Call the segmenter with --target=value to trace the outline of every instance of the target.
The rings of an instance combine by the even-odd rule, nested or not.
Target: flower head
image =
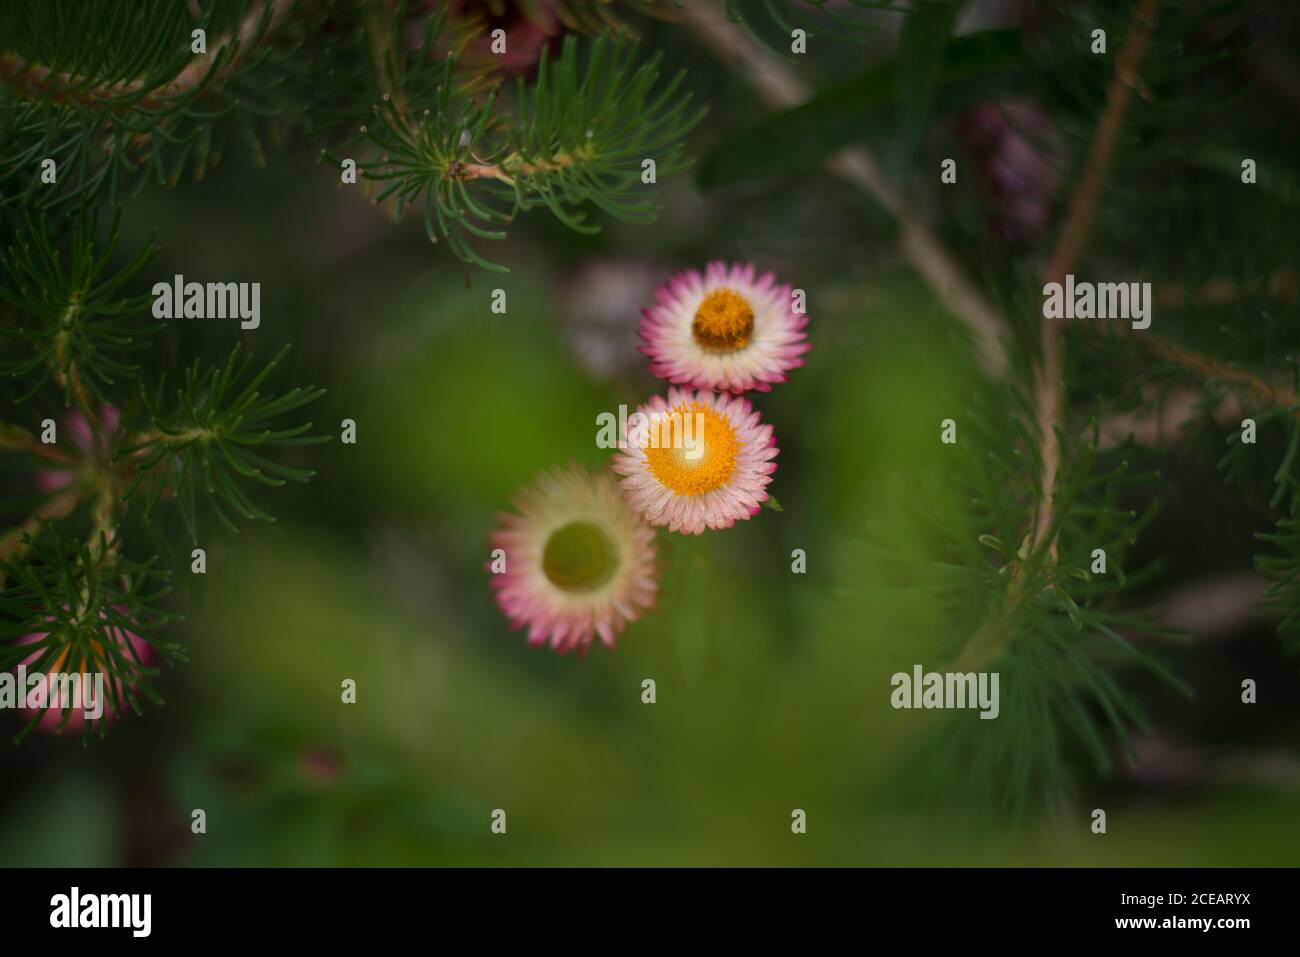
[[[644,421],[629,431],[628,448],[615,454],[612,469],[624,477],[620,483],[627,502],[647,523],[690,534],[700,534],[706,529],[726,528],[757,513],[769,496],[766,489],[776,468],[777,449],[772,427],[763,423],[747,399],[740,396],[671,388],[666,399],[657,395],[638,410]]]
[[[736,393],[752,390],[769,391],[772,384],[786,381],[790,370],[804,364],[802,357],[812,346],[806,341],[807,316],[796,312],[792,286],[778,285],[770,272],[756,278],[753,265],[709,263],[703,275],[694,270],[678,273],[656,291],[654,306],[643,311],[640,334],[654,374],[676,384]]]
[[[106,673],[106,658],[122,661],[127,671],[139,673],[150,667],[155,661],[154,647],[144,638],[127,629],[106,624],[101,627],[99,637],[86,642],[86,649],[76,651],[71,644],[64,646],[39,673],[32,672],[27,675],[28,688],[19,690],[22,697],[21,712],[28,720],[40,716],[36,729],[44,733],[79,732],[88,719],[94,725],[100,720],[110,721],[119,716],[116,709],[119,701],[123,712],[129,708],[126,692],[137,690],[133,682],[111,677]],[[21,663],[28,668],[40,663],[47,652],[44,642],[49,632],[36,632],[16,638],[17,645],[42,645]],[[118,606],[119,613],[126,609]]]
[[[608,475],[592,476],[578,468],[546,472],[517,498],[518,514],[502,514],[502,526],[493,533],[490,544],[504,552],[504,569],[492,579],[498,605],[514,627],[528,626],[528,641],[534,645],[548,644],[561,654],[576,649],[583,654],[596,636],[610,648],[625,625],[653,605],[658,585],[653,532],[628,509]]]
[[[424,45],[426,24],[424,18],[444,8],[451,23],[447,39],[440,38],[428,52],[432,57],[443,58],[455,51],[461,70],[483,82],[493,76],[529,74],[536,67],[545,50],[556,46],[564,31],[557,4],[552,0],[450,0],[445,4],[440,0],[426,0],[416,11],[424,16],[414,17],[407,44],[414,50]]]

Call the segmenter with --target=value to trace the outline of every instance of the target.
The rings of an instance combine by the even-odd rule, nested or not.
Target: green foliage
[[[1295,136],[1277,120],[1268,84],[1261,86],[1258,63],[1297,29],[1292,5],[1272,3],[1246,5],[1214,0],[1161,5],[1159,25],[1144,63],[1137,102],[1119,140],[1105,203],[1097,209],[1094,229],[1106,239],[1096,258],[1110,267],[1132,263],[1156,290],[1178,294],[1158,307],[1151,331],[1134,335],[1168,341],[1172,348],[1155,353],[1135,349],[1129,337],[1074,335],[1069,372],[1077,390],[1108,396],[1115,411],[1152,413],[1181,391],[1194,393],[1197,412],[1179,436],[1188,445],[1210,447],[1225,489],[1258,518],[1256,567],[1271,583],[1262,605],[1285,635],[1294,636],[1300,605],[1300,552],[1296,535],[1297,431],[1297,333],[1300,304],[1288,277],[1300,245],[1293,227],[1296,195],[1292,171],[1279,153]],[[1053,114],[1066,141],[1070,168],[1079,169],[1106,95],[1106,78],[1090,68],[1089,36],[1099,26],[1106,29],[1113,52],[1124,39],[1129,11],[1118,4],[1091,3],[1071,6],[1049,23],[1035,57],[1042,97],[1057,107]],[[1256,442],[1243,443],[1240,422],[1249,416],[1256,422]],[[1194,366],[1170,360],[1172,349],[1190,350],[1199,359]],[[1258,182],[1243,183],[1243,161],[1255,160]]]
[[[472,36],[460,22],[449,26],[442,6],[262,3],[246,0],[206,2],[193,17],[185,5],[163,0],[134,4],[40,1],[14,5],[0,24],[0,202],[38,209],[118,199],[124,184],[138,190],[149,173],[160,184],[175,185],[187,166],[198,175],[217,162],[232,135],[244,140],[260,162],[264,141],[298,129],[323,140],[332,157],[359,127],[381,152],[359,164],[401,213],[412,203],[422,204],[431,237],[440,232],[459,259],[488,267],[466,238],[502,238],[498,225],[529,208],[543,204],[574,229],[589,230],[582,207],[588,204],[631,222],[651,222],[656,206],[639,180],[642,158],[655,158],[662,176],[683,168],[680,140],[700,118],[689,111],[689,95],[675,99],[682,77],[657,90],[657,58],[634,68],[634,42],[597,40],[583,64],[571,36],[555,64],[544,64],[534,88],[519,87],[520,114],[507,126],[494,111],[500,78],[463,75],[457,57]],[[581,2],[564,5],[559,14],[576,29],[628,32],[610,4]],[[80,37],[130,38],[129,43],[72,41],[68,30],[75,21]],[[193,30],[205,30],[208,54],[191,53]],[[45,159],[56,161],[57,189],[41,180]],[[351,90],[378,91],[368,99],[352,97]],[[491,175],[475,168],[499,160]],[[408,50],[413,30],[423,39]],[[632,3],[632,9],[650,9],[654,3]]]
[[[1132,730],[1145,728],[1144,712],[1123,679],[1130,670],[1146,671],[1187,694],[1191,691],[1150,653],[1140,650],[1128,637],[1168,634],[1146,616],[1124,609],[1126,595],[1157,578],[1160,566],[1126,567],[1132,546],[1157,513],[1159,482],[1154,472],[1132,470],[1126,458],[1098,468],[1096,422],[1081,440],[1068,442],[1074,456],[1063,465],[1052,500],[1050,524],[1040,536],[1026,518],[1042,514],[1038,437],[1027,423],[1028,397],[984,392],[963,408],[959,441],[942,452],[943,470],[897,483],[898,498],[909,502],[910,524],[922,545],[916,554],[885,541],[863,541],[860,547],[883,554],[890,572],[875,590],[922,589],[942,612],[951,637],[942,671],[999,673],[1003,699],[995,733],[962,713],[934,728],[903,770],[916,774],[921,792],[935,785],[935,776],[961,775],[969,802],[1008,808],[1023,816],[1046,808],[1058,810],[1078,780],[1081,759],[1098,775],[1112,771],[1114,750],[1127,751]],[[1136,495],[1151,502],[1140,514],[1123,503]],[[1007,424],[998,417],[1008,405],[1023,410]],[[1096,548],[1105,551],[1105,572],[1096,572]]]
[[[643,158],[655,159],[657,174],[670,175],[685,167],[680,140],[704,115],[704,110],[691,110],[692,94],[681,92],[684,72],[657,90],[659,56],[633,69],[635,46],[602,40],[595,42],[584,66],[580,68],[577,41],[567,38],[558,62],[550,69],[544,55],[536,82],[530,90],[518,83],[520,113],[503,168],[512,181],[519,208],[543,204],[574,229],[595,231],[569,210],[587,200],[614,217],[638,224],[653,221],[656,206],[639,191]]]
[[[101,403],[118,380],[134,379],[140,368],[129,360],[149,343],[147,337],[161,330],[162,325],[148,320],[149,295],[124,296],[124,289],[151,260],[157,250],[151,245],[144,247],[123,268],[111,269],[118,248],[119,216],[114,213],[106,245],[97,245],[97,214],[93,210],[79,219],[66,261],[47,218],[26,219],[20,227],[21,237],[8,248],[3,266],[6,277],[0,288],[0,300],[13,306],[18,321],[0,328],[0,334],[16,340],[17,356],[0,364],[0,372],[29,380],[28,397],[44,387],[52,374],[61,383],[65,404],[73,404],[72,385],[79,375],[87,388]]]
[[[255,153],[260,149],[256,128],[261,117],[280,108],[273,93],[284,76],[285,64],[295,47],[278,12],[287,5],[228,0],[191,5],[167,0],[143,0],[127,4],[73,0],[42,0],[9,4],[0,24],[0,198],[4,203],[47,208],[92,203],[105,196],[114,203],[129,180],[142,185],[146,171],[161,183],[175,183],[187,165],[199,173],[219,159],[226,138],[234,131],[247,138]],[[57,163],[59,189],[41,181],[41,162],[49,158]],[[207,55],[193,54],[193,30],[205,30]],[[274,31],[276,44],[265,43]]]
[[[277,428],[280,417],[319,398],[325,390],[299,386],[279,395],[265,396],[258,390],[288,350],[287,346],[269,363],[253,375],[248,374],[252,360],[236,346],[223,367],[204,368],[197,360],[187,371],[173,398],[167,396],[164,382],[160,381],[153,396],[143,397],[150,427],[116,452],[118,460],[130,460],[138,476],[123,493],[124,500],[143,489],[146,517],[151,514],[165,494],[174,497],[190,534],[197,545],[200,505],[214,514],[230,531],[237,531],[231,512],[248,519],[274,520],[272,515],[255,505],[243,486],[254,483],[270,486],[307,481],[314,472],[277,464],[255,450],[267,447],[305,445],[329,441],[329,436],[310,436],[311,422]]]
[[[932,0],[916,9],[915,13],[904,20],[899,39],[897,89],[899,135],[905,150],[914,150],[931,119],[931,110],[938,88],[944,55],[954,23],[964,4],[964,0]]]
[[[1243,414],[1243,427],[1228,430],[1227,448],[1218,464],[1226,485],[1235,486],[1249,503],[1266,517],[1272,526],[1271,531],[1255,533],[1262,547],[1255,560],[1256,568],[1270,581],[1262,603],[1278,617],[1278,629],[1296,651],[1300,649],[1300,474],[1300,406],[1251,408]],[[1254,422],[1254,433],[1249,441],[1245,439],[1245,418]],[[1299,373],[1293,368],[1291,378],[1293,390]]]
[[[394,198],[398,218],[411,206],[421,206],[429,239],[445,236],[457,257],[495,271],[505,271],[476,253],[468,238],[503,240],[506,232],[491,226],[511,222],[519,212],[545,205],[560,221],[576,231],[592,233],[600,228],[587,222],[584,207],[588,203],[614,218],[637,223],[653,222],[658,208],[652,191],[642,188],[643,160],[655,160],[657,176],[674,174],[685,166],[680,140],[704,115],[690,108],[691,95],[679,95],[683,74],[659,88],[658,56],[636,67],[636,44],[602,37],[591,44],[588,56],[581,57],[577,40],[569,36],[554,64],[544,52],[534,85],[517,82],[514,117],[498,115],[499,88],[478,99],[456,95],[453,60],[445,61],[435,104],[417,113],[418,104],[386,94],[379,109],[378,122],[364,127],[365,136],[383,153],[380,159],[358,165],[369,179],[385,185],[373,202]]]
[[[699,166],[699,184],[710,189],[765,176],[787,175],[811,169],[847,145],[875,143],[893,132],[905,102],[897,98],[904,89],[909,103],[917,96],[903,81],[914,70],[895,58],[869,67],[855,77],[825,85],[806,103],[769,114],[748,128],[731,133]],[[996,92],[1013,92],[1024,87],[1028,60],[1019,30],[993,30],[956,38],[943,49],[942,63],[932,80],[936,87],[934,109],[944,117]],[[923,121],[924,113],[917,112],[915,122]]]

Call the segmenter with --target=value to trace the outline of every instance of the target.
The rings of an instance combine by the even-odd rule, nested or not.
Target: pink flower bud
[[[1007,98],[978,105],[962,115],[957,122],[958,136],[974,158],[980,181],[990,201],[989,226],[1009,244],[1016,247],[1033,246],[1051,226],[1058,195],[1063,151],[1061,137],[1048,115],[1033,101],[1023,98]]]
[[[66,646],[41,672],[27,672],[27,686],[18,688],[20,711],[29,720],[45,710],[36,728],[43,733],[58,733],[63,723],[65,704],[70,712],[65,731],[79,733],[86,720],[111,720],[116,717],[114,701],[121,701],[123,711],[129,707],[124,697],[126,689],[120,679],[115,679],[110,690],[109,678],[89,656],[84,660],[74,660]],[[145,667],[153,664],[156,654],[148,641],[133,632],[114,626],[102,628],[101,639],[112,639],[121,654]],[[19,645],[35,644],[47,636],[49,632],[38,632],[20,636],[15,642]],[[47,649],[42,647],[23,660],[22,666],[29,668],[41,660]],[[73,694],[70,685],[61,680],[54,682],[51,676],[78,674],[78,687]],[[102,640],[92,641],[92,650],[101,658],[104,653]],[[34,695],[48,707],[29,707]],[[81,689],[90,674],[88,691]],[[90,703],[89,714],[83,705]],[[118,612],[125,612],[125,608],[117,606]],[[136,686],[130,683],[129,687],[133,692]]]

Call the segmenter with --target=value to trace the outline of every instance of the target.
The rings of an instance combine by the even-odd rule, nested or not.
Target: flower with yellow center
[[[765,425],[747,400],[739,396],[671,388],[667,397],[656,396],[638,410],[643,424],[629,431],[628,448],[615,454],[611,468],[623,477],[619,483],[628,504],[646,523],[689,534],[726,527],[756,514],[768,497],[766,486],[770,483],[778,451],[770,424]]]
[[[692,323],[692,337],[703,348],[721,353],[733,352],[746,346],[752,337],[754,326],[754,312],[748,300],[733,289],[721,288],[708,293],[697,308]]]
[[[514,627],[527,627],[529,644],[546,644],[562,654],[575,649],[582,655],[597,636],[605,646],[613,647],[617,633],[653,604],[658,585],[653,532],[628,508],[608,475],[591,476],[583,470],[572,468],[543,474],[517,498],[517,514],[502,514],[500,528],[492,534],[493,558],[489,565],[498,604]]]
[[[644,310],[639,332],[644,344],[640,350],[650,358],[652,373],[675,384],[730,392],[769,391],[772,384],[786,381],[789,371],[801,365],[811,345],[806,341],[803,293],[787,284],[778,285],[770,272],[757,277],[753,265],[712,262],[702,274],[694,269],[675,275],[655,292],[655,305]]]
[[[648,467],[657,480],[676,494],[690,496],[705,494],[723,486],[734,473],[739,446],[735,431],[728,419],[715,409],[699,401],[675,405],[667,415],[657,420],[661,427],[648,436],[645,452]]]

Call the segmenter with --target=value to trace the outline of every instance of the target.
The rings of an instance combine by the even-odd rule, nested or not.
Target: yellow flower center
[[[698,307],[692,325],[692,333],[696,342],[703,348],[720,352],[731,352],[739,350],[748,344],[753,333],[754,313],[747,299],[731,288],[721,288],[708,293]]]
[[[562,590],[578,593],[594,591],[610,581],[619,567],[618,549],[612,537],[603,525],[588,521],[573,521],[552,533],[545,544],[542,564],[544,573],[553,584]]]
[[[651,472],[665,486],[679,495],[695,497],[723,486],[732,476],[741,445],[734,429],[723,414],[699,402],[681,404],[662,416],[646,438],[646,458]]]

